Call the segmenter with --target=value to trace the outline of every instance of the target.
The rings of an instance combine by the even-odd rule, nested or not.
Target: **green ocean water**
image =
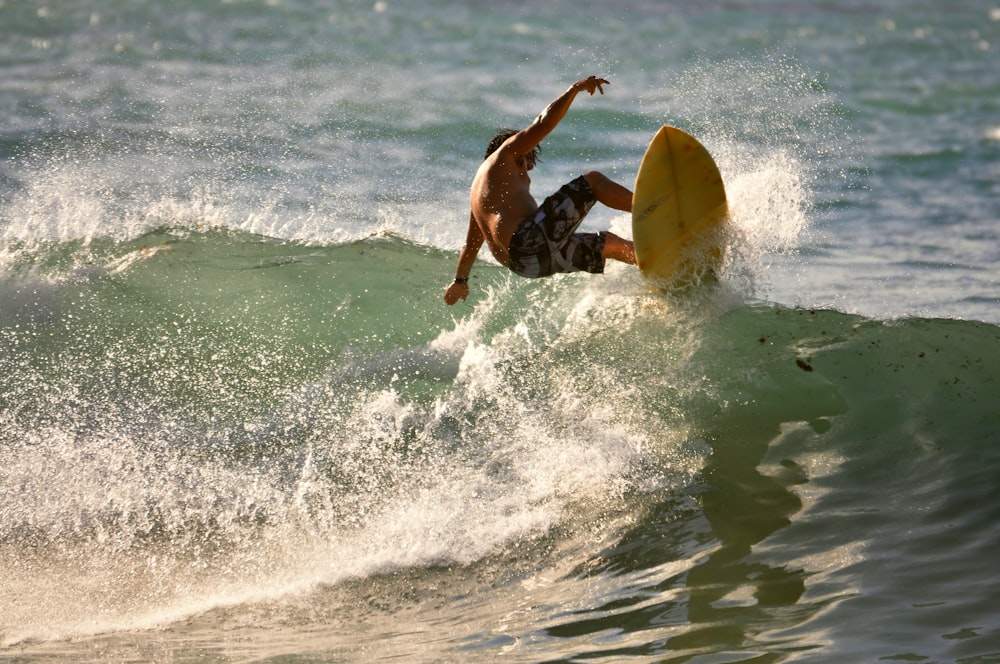
[[[490,295],[449,323],[431,308],[449,256],[388,235],[334,246],[306,245],[227,231],[163,229],[128,243],[94,243],[86,266],[65,270],[78,248],[52,247],[35,255],[60,277],[7,282],[20,307],[4,312],[2,476],[6,655],[25,656],[257,659],[276,652],[338,660],[374,657],[560,659],[568,655],[682,660],[706,651],[777,658],[852,657],[848,646],[893,656],[916,652],[943,662],[991,652],[996,638],[989,581],[995,579],[996,363],[1000,358],[1000,329],[991,324],[939,319],[878,321],[832,311],[747,302],[726,286],[667,297],[624,269],[600,278],[572,275],[545,282],[515,280],[498,268],[481,269],[475,284]],[[914,633],[938,632],[914,650]]]
[[[997,588],[1000,319],[997,292],[1000,8],[981,2],[582,2],[156,2],[7,0],[0,14],[0,661],[305,661],[1000,662]],[[604,96],[578,100],[546,144],[533,180],[538,196],[591,168],[629,184],[655,128],[670,122],[696,135],[717,158],[733,213],[720,283],[679,294],[660,291],[620,264],[601,275],[518,280],[485,256],[475,265],[470,300],[450,308],[441,301],[464,238],[469,180],[495,127],[526,124],[567,84],[590,73],[611,79]],[[584,226],[629,234],[628,217],[597,208]]]

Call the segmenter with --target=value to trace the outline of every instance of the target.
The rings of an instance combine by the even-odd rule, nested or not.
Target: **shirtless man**
[[[560,272],[584,271],[602,274],[607,257],[635,265],[634,247],[631,242],[609,232],[575,233],[595,201],[617,210],[631,211],[632,192],[597,172],[588,172],[562,187],[539,206],[531,195],[529,171],[535,166],[539,144],[562,120],[578,93],[582,91],[604,93],[603,86],[610,82],[593,75],[575,83],[552,103],[526,128],[520,131],[506,130],[493,139],[472,183],[470,195],[470,215],[466,241],[459,258],[455,281],[445,290],[444,301],[451,306],[469,294],[468,276],[484,241],[499,262],[521,276],[532,278],[548,276]]]

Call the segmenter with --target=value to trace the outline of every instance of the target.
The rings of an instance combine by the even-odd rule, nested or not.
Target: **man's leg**
[[[630,212],[632,207],[632,192],[626,188],[611,180],[599,172],[591,171],[583,175],[599,203],[617,210]]]
[[[605,259],[609,258],[633,265],[636,264],[636,260],[633,243],[612,233],[608,232],[605,236],[605,242],[602,254]]]
[[[632,207],[632,192],[598,172],[593,171],[583,174],[597,200],[607,206],[620,211],[630,212]],[[633,243],[610,232],[605,235],[605,244],[602,254],[605,259],[612,259],[635,265],[636,261]]]

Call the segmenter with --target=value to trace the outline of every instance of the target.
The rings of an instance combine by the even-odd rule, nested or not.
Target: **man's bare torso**
[[[487,158],[479,168],[471,186],[470,203],[471,214],[482,232],[494,257],[505,266],[509,263],[508,248],[514,232],[523,221],[537,211],[538,206],[530,191],[530,179],[528,172],[533,165],[529,158],[514,154],[504,145]]]

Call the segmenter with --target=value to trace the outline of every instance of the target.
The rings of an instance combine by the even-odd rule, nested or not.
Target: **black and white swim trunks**
[[[585,178],[581,176],[562,187],[554,194],[545,199],[535,214],[521,223],[513,234],[509,248],[509,269],[521,276],[531,278],[543,277],[562,272],[586,271],[592,273],[603,273],[605,265],[603,254],[606,232],[574,233],[586,215],[596,202],[596,198]]]

